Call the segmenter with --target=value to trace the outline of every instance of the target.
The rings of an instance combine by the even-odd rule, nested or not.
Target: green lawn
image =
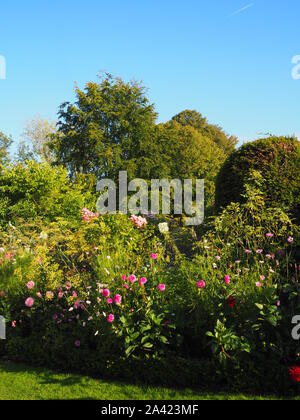
[[[77,399],[109,400],[113,399],[120,400],[189,400],[205,400],[218,399],[222,400],[269,399],[279,399],[274,397],[256,397],[243,395],[211,394],[202,393],[188,389],[181,391],[157,387],[137,386],[126,384],[110,382],[72,374],[61,374],[55,373],[46,369],[37,369],[15,364],[0,362],[0,400],[41,400],[62,399],[66,400]]]

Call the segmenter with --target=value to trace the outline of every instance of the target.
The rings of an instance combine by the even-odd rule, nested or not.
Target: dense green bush
[[[59,217],[66,217],[70,219],[78,219],[81,210],[84,206],[89,197],[85,197],[83,192],[84,186],[83,182],[71,183],[68,178],[66,170],[62,168],[53,168],[46,163],[42,164],[32,161],[25,164],[19,164],[3,168],[0,174],[0,224],[5,224],[9,222],[15,223],[19,219],[32,220],[40,217],[48,221],[52,221]]]
[[[300,143],[296,138],[282,137],[271,137],[250,143],[244,145],[230,156],[221,170],[217,179],[216,194],[216,204],[217,208],[225,207],[232,202],[238,202],[242,200],[242,196],[245,192],[244,187],[252,171],[256,170],[260,172],[265,180],[264,192],[269,206],[279,207],[288,212],[299,221],[300,219]]]

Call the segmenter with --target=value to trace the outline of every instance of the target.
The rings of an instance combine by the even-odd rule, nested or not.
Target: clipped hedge
[[[216,188],[216,207],[218,210],[233,202],[238,202],[243,201],[243,195],[245,192],[245,186],[250,176],[251,172],[255,170],[260,172],[265,180],[265,193],[267,201],[270,206],[279,207],[288,212],[299,221],[300,219],[300,143],[295,137],[270,137],[246,144],[231,155],[225,163],[218,176]]]

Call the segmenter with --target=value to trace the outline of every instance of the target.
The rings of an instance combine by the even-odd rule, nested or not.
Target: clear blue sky
[[[237,135],[241,141],[254,139],[261,133],[288,134],[300,134],[300,81],[292,78],[292,57],[300,54],[300,0],[108,0],[15,0],[2,2],[0,12],[0,55],[5,56],[7,64],[7,80],[0,80],[0,129],[18,140],[26,120],[38,114],[45,118],[56,119],[58,107],[63,101],[74,101],[74,82],[83,87],[86,81],[95,80],[99,70],[105,70],[123,78],[142,80],[149,89],[149,97],[156,105],[160,121],[167,120],[180,111],[188,108],[197,110],[206,115],[211,122],[220,124],[227,132]]]

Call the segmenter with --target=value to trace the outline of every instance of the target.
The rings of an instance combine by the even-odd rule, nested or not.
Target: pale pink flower
[[[31,290],[35,287],[35,283],[33,281],[29,281],[27,284],[27,288],[30,290]]]
[[[82,210],[82,220],[88,223],[89,223],[93,220],[98,218],[99,217],[99,213],[94,213],[89,210],[90,209],[85,208],[83,209]]]
[[[54,293],[51,291],[47,291],[46,294],[46,299],[49,300],[53,300],[54,296]]]
[[[129,279],[130,283],[135,283],[137,279],[135,275],[134,276],[133,274],[129,276]]]
[[[81,344],[80,340],[76,340],[74,344],[74,345],[76,348],[80,348]]]
[[[265,281],[265,276],[261,275],[263,276],[260,276],[261,281]]]
[[[130,219],[137,228],[137,229],[141,229],[146,226],[148,222],[147,221],[146,219],[140,216],[138,216],[132,215]]]
[[[37,291],[36,296],[41,299],[42,297],[42,295],[39,291],[38,293]]]
[[[256,286],[257,288],[261,288],[262,287],[262,283],[258,282],[257,281]]]
[[[290,236],[289,236],[287,240],[288,243],[291,244],[294,242],[294,238]]]
[[[26,299],[25,303],[26,307],[30,308],[33,307],[34,303],[34,299],[31,297],[30,297]]]
[[[266,236],[268,238],[273,238],[274,236],[274,234],[272,233],[267,233]]]

